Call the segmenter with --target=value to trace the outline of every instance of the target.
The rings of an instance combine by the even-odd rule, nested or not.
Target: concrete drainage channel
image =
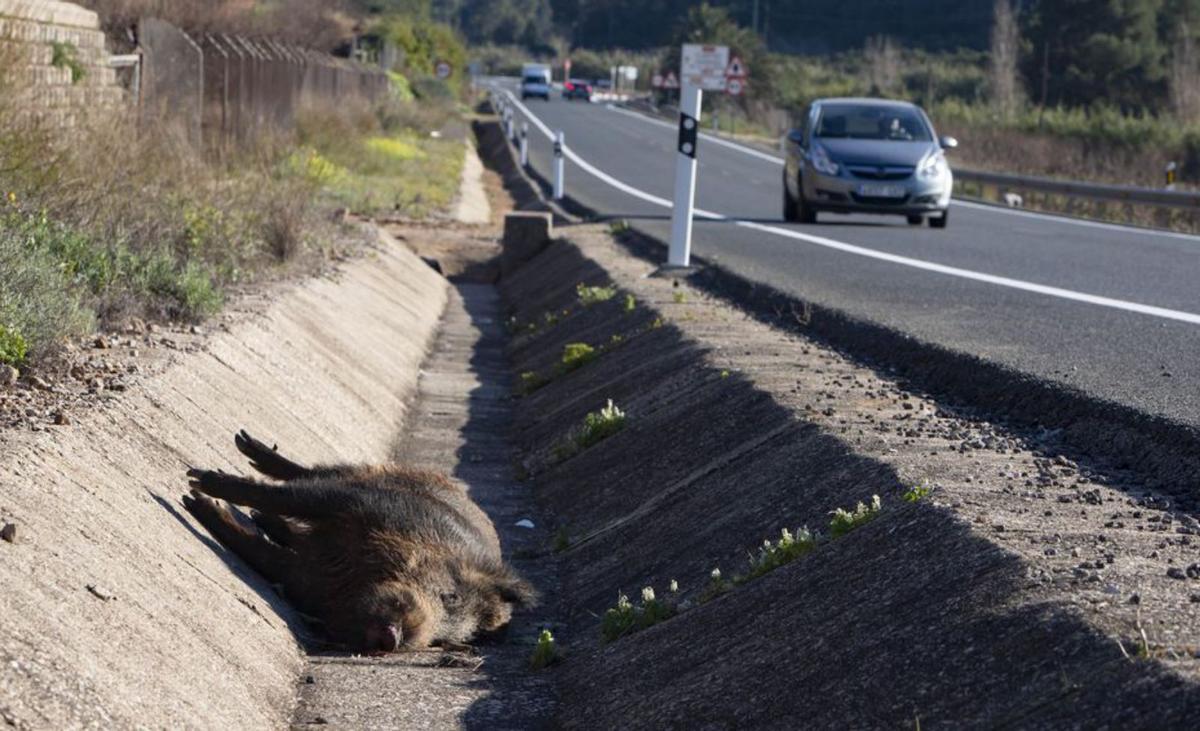
[[[1185,727],[1200,714],[1200,524],[1134,475],[1064,454],[1056,435],[1008,429],[907,389],[891,377],[798,334],[783,332],[695,287],[659,278],[606,227],[569,225],[546,237],[544,217],[514,217],[504,256],[476,233],[458,237],[473,253],[453,250],[448,229],[397,230],[409,247],[389,243],[333,280],[304,284],[120,400],[83,415],[69,431],[29,436],[4,454],[0,518],[20,525],[20,541],[0,545],[0,719],[14,728],[153,727],[531,728],[990,727]],[[243,425],[307,461],[404,459],[453,473],[495,519],[507,556],[544,592],[543,606],[515,617],[506,639],[471,651],[437,651],[368,659],[316,653],[305,663],[294,635],[307,629],[272,590],[212,542],[176,506],[189,462],[245,470],[228,437]],[[477,136],[522,209],[545,207],[486,121]],[[528,661],[542,627],[558,639],[557,662],[533,672]],[[450,274],[453,288],[407,247]]]

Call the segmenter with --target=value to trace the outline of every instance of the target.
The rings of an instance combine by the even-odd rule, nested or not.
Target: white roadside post
[[[723,91],[725,82],[725,71],[729,61],[729,47],[686,43],[681,50],[681,90],[676,172],[672,213],[672,230],[666,269],[687,269],[690,265],[691,243],[697,168],[697,150],[700,128],[701,105],[704,89]]]
[[[515,115],[512,107],[509,107],[507,111],[506,128],[507,136],[510,140],[514,138],[514,119]]]
[[[690,254],[697,164],[696,155],[696,145],[698,137],[702,96],[702,89],[689,81],[685,81],[682,88],[675,182],[672,215],[672,231],[669,250],[668,266],[683,268],[690,266]]]
[[[520,155],[520,164],[522,168],[526,168],[528,165],[528,122],[523,122],[521,126],[519,151]]]
[[[554,145],[554,181],[553,196],[555,200],[560,200],[564,198],[565,170],[564,151],[565,137],[563,131],[559,130],[556,134]]]

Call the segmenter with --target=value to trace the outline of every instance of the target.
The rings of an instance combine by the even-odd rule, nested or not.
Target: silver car
[[[943,228],[947,225],[953,178],[944,153],[958,145],[952,137],[938,138],[928,117],[921,108],[911,103],[878,99],[834,98],[814,101],[805,112],[802,127],[790,131],[784,142],[786,161],[783,177],[783,213],[785,220],[814,223],[818,212],[895,214],[905,216],[911,225],[920,225],[927,217],[932,228]]]

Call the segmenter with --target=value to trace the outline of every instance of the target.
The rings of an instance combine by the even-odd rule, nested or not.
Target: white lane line
[[[1166,319],[1200,325],[1200,314],[1149,305],[1091,294],[959,268],[893,254],[784,228],[734,219],[724,215],[697,208],[695,212],[697,218],[729,222],[741,227],[808,243],[846,253],[917,269],[1027,292]],[[661,207],[673,208],[672,202],[629,185],[598,169],[567,148],[565,155],[582,169],[609,185],[639,199]],[[550,130],[510,93],[510,97],[514,104],[551,138]]]
[[[1127,233],[1179,239],[1195,243],[1198,237],[1194,234],[1157,230],[1113,223],[1060,216],[1049,213],[1011,208],[1004,206],[957,199],[952,201],[955,206],[1001,214],[1017,216],[1052,223],[1062,223],[1085,227],[1116,231]]]
[[[1182,239],[1195,242],[1198,236],[1193,234],[1156,230],[1114,223],[1059,216],[1050,213],[1020,210],[1002,206],[977,203],[956,198],[951,202],[956,206],[988,211],[993,213],[1039,219],[1045,221],[1143,235]],[[712,142],[776,164],[783,165],[784,159],[708,134],[701,134],[703,138]],[[615,112],[639,119],[648,123],[675,130],[674,125],[638,112],[619,108],[609,103],[608,108]]]

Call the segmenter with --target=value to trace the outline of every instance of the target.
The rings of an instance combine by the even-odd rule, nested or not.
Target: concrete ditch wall
[[[509,347],[515,371],[554,375],[566,343],[617,344],[579,370],[557,375],[519,403],[515,435],[540,505],[556,518],[570,544],[559,553],[567,660],[554,670],[561,689],[559,721],[566,728],[1058,728],[1071,727],[1186,728],[1200,713],[1197,611],[1181,569],[1198,558],[1188,534],[1167,533],[1164,523],[1191,530],[1188,515],[1166,511],[1158,497],[1082,463],[1055,462],[1054,442],[1027,444],[1000,431],[985,434],[996,446],[967,449],[974,426],[821,346],[772,330],[742,313],[647,275],[653,267],[616,247],[602,227],[575,228],[501,284],[521,332]],[[714,600],[700,601],[714,565],[729,575],[745,571],[747,556],[782,527],[827,530],[831,510],[869,501],[872,494],[883,496],[885,511],[874,521]],[[665,622],[607,645],[600,643],[600,619],[622,591],[634,599],[649,584],[662,596],[673,578],[692,608]],[[609,398],[629,415],[626,430],[564,461],[554,448]],[[574,286],[616,283],[623,291],[606,303],[580,308]],[[937,489],[932,498],[910,505],[900,495],[928,478]],[[623,294],[634,294],[639,305],[626,312]]]
[[[18,525],[17,542],[0,542],[0,724],[21,728],[279,728],[290,720],[302,658],[289,626],[305,631],[269,586],[209,539],[180,505],[188,464],[246,473],[248,469],[232,445],[232,433],[242,426],[307,461],[371,461],[385,458],[416,385],[418,370],[447,298],[445,281],[399,243],[386,242],[366,258],[347,265],[337,276],[295,285],[259,314],[249,315],[120,398],[81,414],[73,425],[17,438],[0,456],[0,521]]]

